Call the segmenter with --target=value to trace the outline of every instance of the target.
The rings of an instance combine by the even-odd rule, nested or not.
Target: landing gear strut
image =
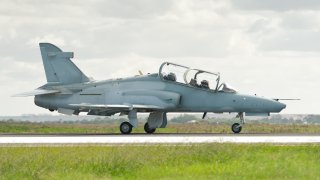
[[[235,133],[240,133],[242,129],[242,127],[245,123],[244,116],[243,117],[243,112],[239,112],[237,116],[235,117],[240,118],[240,125],[239,123],[235,123],[231,126],[231,130]]]
[[[144,126],[144,129],[146,133],[151,134],[155,132],[156,128],[150,128],[148,122],[146,122]]]
[[[133,127],[129,122],[122,122],[120,126],[120,130],[122,134],[130,134],[132,130],[132,126]]]

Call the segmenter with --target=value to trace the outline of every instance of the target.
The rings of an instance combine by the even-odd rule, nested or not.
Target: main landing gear
[[[144,129],[146,133],[151,134],[155,132],[156,128],[150,128],[148,122],[146,122],[144,126]]]
[[[144,129],[146,133],[151,134],[155,132],[157,128],[165,128],[167,124],[167,119],[166,112],[151,112],[148,117],[147,121],[144,126]],[[120,130],[122,134],[129,134],[132,132],[132,128],[134,128],[138,127],[137,111],[134,109],[128,112],[128,117],[129,121],[127,122],[122,122],[120,126]]]
[[[129,122],[122,122],[120,125],[120,130],[122,134],[130,134],[132,130],[132,126],[133,127]]]
[[[231,126],[231,130],[235,133],[240,133],[242,129],[242,127],[245,123],[244,116],[243,117],[243,112],[239,112],[237,116],[235,117],[240,118],[240,123],[235,123]]]
[[[128,122],[122,122],[120,125],[120,130],[122,134],[130,134],[132,131],[133,126]],[[145,123],[144,128],[145,132],[149,134],[151,134],[155,132],[156,130],[156,128],[150,128],[148,123]]]

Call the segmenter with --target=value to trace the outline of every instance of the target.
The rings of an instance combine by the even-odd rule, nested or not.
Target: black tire
[[[156,128],[150,128],[148,123],[145,123],[144,128],[145,132],[149,134],[151,134],[155,132]]]
[[[120,125],[120,130],[122,134],[130,134],[132,130],[132,125],[128,122],[122,122]]]
[[[238,123],[234,123],[231,127],[231,128],[234,133],[240,133],[242,129],[242,126]]]

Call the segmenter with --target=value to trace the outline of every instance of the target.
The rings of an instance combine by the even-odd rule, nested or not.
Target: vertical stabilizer
[[[81,71],[69,58],[73,58],[73,52],[64,52],[56,46],[52,44],[48,43],[41,43],[39,44],[40,48],[47,81],[49,83],[70,84],[88,82],[89,78],[84,74]]]

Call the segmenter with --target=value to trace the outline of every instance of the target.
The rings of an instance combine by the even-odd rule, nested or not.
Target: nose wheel
[[[122,134],[130,134],[132,130],[132,126],[133,127],[129,122],[122,122],[120,125],[120,130]]]
[[[240,118],[240,123],[235,123],[231,126],[231,130],[235,133],[240,133],[242,129],[242,127],[245,123],[244,116],[243,117],[243,112],[239,112],[237,116],[235,117]]]
[[[240,133],[242,129],[242,126],[238,123],[234,123],[231,127],[231,128],[234,133]]]

